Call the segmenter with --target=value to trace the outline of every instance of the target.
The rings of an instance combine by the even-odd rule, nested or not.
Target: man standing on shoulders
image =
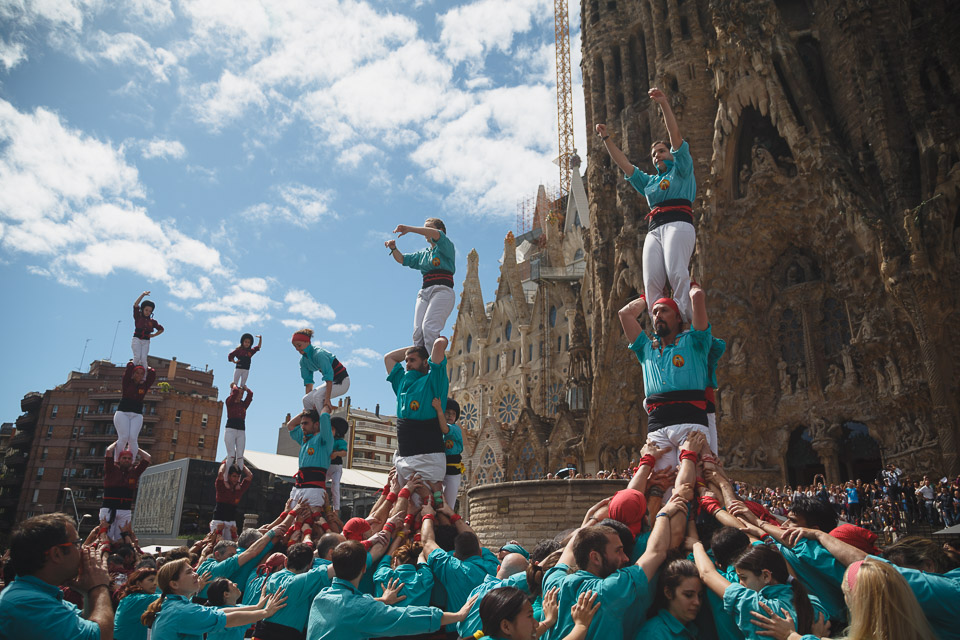
[[[133,538],[131,526],[133,504],[137,490],[139,477],[151,463],[151,457],[144,449],[139,449],[140,462],[134,467],[134,452],[127,450],[120,452],[117,463],[113,462],[115,443],[107,447],[105,453],[103,482],[104,486],[104,495],[100,514],[100,537],[102,542],[117,543],[127,536]]]
[[[51,638],[79,640],[113,640],[114,614],[110,596],[110,581],[105,559],[99,559],[93,548],[81,548],[81,541],[71,519],[61,512],[29,518],[18,525],[12,534],[10,548],[10,560],[17,575],[16,579],[0,593],[0,639]],[[84,597],[83,613],[73,604],[65,601],[59,586],[67,583]]]
[[[216,498],[216,504],[213,518],[210,523],[210,531],[219,534],[223,540],[231,541],[237,539],[237,506],[240,500],[251,484],[253,473],[247,466],[242,469],[243,476],[241,480],[241,471],[235,466],[228,466],[226,459],[221,465],[215,482]]]

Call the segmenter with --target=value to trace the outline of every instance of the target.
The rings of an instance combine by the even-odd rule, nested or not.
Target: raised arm
[[[107,562],[105,558],[98,558],[94,550],[87,548],[79,550],[81,557],[81,570],[78,577],[72,585],[83,595],[84,604],[83,617],[97,624],[100,630],[99,636],[101,640],[112,640],[114,631],[114,610],[112,605],[109,585],[110,577],[107,571]]]
[[[150,295],[151,292],[149,290],[147,291],[142,292],[136,300],[134,304],[135,307],[139,307],[140,304],[144,298],[148,295]]]
[[[442,407],[442,402],[440,398],[434,398],[432,401],[432,406],[436,413],[439,426],[442,433],[445,434],[449,433],[449,426],[447,423]]]
[[[596,124],[596,130],[612,160],[616,163],[626,176],[632,176],[635,169],[633,165],[615,143],[611,141],[605,124]]]
[[[840,540],[826,532],[814,529],[794,528],[787,531],[785,538],[785,543],[791,546],[802,537],[813,539],[817,540],[837,561],[846,566],[865,559],[868,554],[861,550]]]
[[[424,557],[429,557],[432,552],[440,548],[435,539],[435,530],[434,525],[435,511],[430,503],[426,502],[422,507],[421,512],[423,519],[421,526],[421,541],[423,545],[423,552]]]
[[[387,353],[384,357],[384,363],[388,374],[392,371],[396,364],[403,362],[405,358],[406,350],[410,347],[403,347]]]
[[[691,282],[690,293],[689,291],[692,307],[692,328],[698,331],[703,331],[707,329],[709,325],[705,302],[705,294],[703,290],[697,283]]]
[[[393,259],[399,264],[403,265],[403,255],[396,247],[396,241],[394,238],[384,242],[385,247],[388,248],[390,254]]]
[[[445,358],[445,352],[448,345],[448,341],[446,337],[440,336],[435,341],[432,347],[430,358],[434,364],[440,364]]]
[[[636,490],[645,493],[649,478],[657,461],[662,455],[670,450],[670,448],[659,448],[649,440],[641,450],[641,460],[636,472],[630,481],[627,488]]]
[[[307,410],[303,410],[293,417],[291,419],[286,425],[287,431],[292,431],[297,428],[300,424],[301,419],[304,414]]]
[[[624,307],[619,310],[618,314],[625,335],[631,344],[636,341],[642,331],[639,321],[640,315],[646,310],[647,306],[645,296],[641,295],[640,297],[627,303]]]
[[[261,348],[262,348],[262,335],[258,334],[256,336],[258,340],[258,342],[256,346],[258,350]]]
[[[675,494],[658,513],[644,554],[638,559],[636,564],[641,567],[646,575],[652,578],[665,559],[670,546],[671,532],[670,521],[676,514],[685,514],[687,510],[686,505],[681,497]]]
[[[693,546],[694,561],[700,573],[701,578],[709,589],[722,598],[725,591],[730,584],[728,580],[716,570],[716,567],[708,555],[701,541],[696,540]]]
[[[148,465],[152,463],[152,458],[150,454],[140,447],[138,450],[138,454],[141,460],[145,461]]]
[[[658,103],[661,109],[669,136],[672,149],[678,149],[683,141],[676,118],[670,106],[669,101],[665,94],[657,88],[651,88],[648,93],[649,97]]]
[[[396,227],[394,231],[400,237],[409,233],[413,233],[421,235],[430,240],[438,240],[441,232],[439,230],[427,227],[417,227],[401,224]]]
[[[288,514],[281,522],[259,538],[256,542],[242,552],[238,557],[238,564],[242,566],[257,557],[275,538],[279,536],[295,521],[295,515]]]

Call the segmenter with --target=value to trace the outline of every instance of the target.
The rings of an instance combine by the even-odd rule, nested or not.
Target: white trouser
[[[226,428],[224,434],[224,442],[226,449],[226,466],[228,471],[232,465],[237,465],[242,471],[243,467],[245,446],[245,430],[241,430],[232,428]]]
[[[443,285],[434,285],[420,289],[416,301],[413,335],[413,346],[424,346],[430,353],[434,342],[442,333],[447,320],[456,303],[456,296],[453,288]]]
[[[434,453],[418,454],[410,456],[401,456],[395,453],[393,459],[397,474],[397,480],[401,487],[405,485],[408,479],[415,474],[419,473],[422,479],[431,483],[442,482],[445,476],[446,466],[446,455],[442,453]]]
[[[318,510],[325,504],[326,489],[322,489],[318,487],[311,487],[299,488],[295,487],[291,489],[290,497],[293,502],[293,506],[297,505],[301,501],[305,501],[311,506]]]
[[[122,529],[128,525],[132,519],[132,511],[117,509],[114,521],[110,524],[107,532],[107,536],[110,541],[118,541],[122,539]],[[99,518],[102,523],[107,523],[110,516],[110,508],[101,508],[99,512]]]
[[[210,525],[210,529],[211,533],[220,533],[223,540],[231,541],[235,539],[234,534],[236,531],[236,522],[234,521],[211,520]]]
[[[339,511],[341,502],[340,489],[340,483],[343,470],[342,464],[336,465],[329,465],[326,478],[327,485],[330,491],[332,506],[335,511]]]
[[[443,481],[443,489],[444,501],[451,509],[455,508],[458,493],[462,478],[462,474],[458,474],[454,475],[445,475]]]
[[[652,442],[659,448],[669,448],[671,449],[662,455],[655,465],[654,470],[673,469],[679,464],[679,454],[681,446],[691,432],[700,431],[709,439],[709,428],[704,425],[685,423],[665,427],[648,434],[647,440]],[[711,451],[716,455],[713,443],[710,443]]]
[[[716,413],[711,412],[707,413],[708,427],[707,437],[708,439],[708,444],[712,452],[716,455],[718,451],[718,443],[716,421]]]
[[[113,421],[118,437],[114,453],[115,462],[117,461],[121,452],[128,447],[136,458],[138,450],[138,436],[143,424],[143,415],[138,413],[122,411],[116,411],[113,417]]]
[[[326,398],[326,382],[321,380],[312,391],[303,396],[302,401],[305,410],[315,409],[319,413],[323,412],[324,401]],[[331,389],[331,404],[333,398],[343,395],[349,390],[350,384],[349,376],[339,383],[334,383]]]
[[[663,297],[668,281],[672,287],[672,297],[677,303],[685,321],[691,323],[692,311],[689,295],[690,284],[689,269],[689,262],[695,246],[696,238],[695,226],[686,222],[668,222],[647,233],[643,248],[642,263],[644,286],[649,312],[652,318],[653,306],[656,300]]]
[[[146,369],[148,365],[148,355],[150,344],[150,339],[142,339],[134,337],[132,340],[133,363],[138,366],[142,366]]]
[[[236,368],[234,374],[233,383],[240,387],[244,387],[246,383],[249,373],[249,369]]]

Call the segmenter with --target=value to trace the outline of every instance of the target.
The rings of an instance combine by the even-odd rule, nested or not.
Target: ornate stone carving
[[[899,395],[902,387],[902,383],[899,371],[892,357],[888,354],[885,361],[885,371],[890,385],[890,389],[893,395]]]

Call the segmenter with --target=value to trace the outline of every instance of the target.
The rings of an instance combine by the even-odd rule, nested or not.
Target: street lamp
[[[81,521],[81,519],[79,515],[77,506],[73,492],[70,487],[64,487],[65,494],[64,503],[66,503],[66,498],[68,495],[72,504],[75,515],[75,520],[77,523],[78,531]]]

